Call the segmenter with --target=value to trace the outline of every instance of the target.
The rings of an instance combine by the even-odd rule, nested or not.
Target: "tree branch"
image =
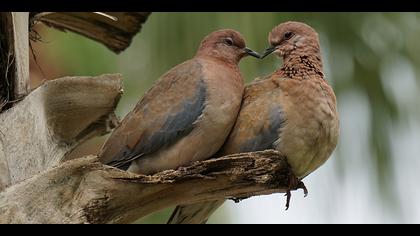
[[[104,75],[96,77],[65,77],[47,82],[32,92],[23,100],[10,109],[0,114],[0,171],[0,187],[15,183],[56,165],[72,150],[80,143],[89,138],[96,135],[102,135],[109,131],[116,119],[113,112],[122,93],[122,77],[118,75]]]
[[[288,179],[291,172],[285,157],[273,150],[261,152],[238,154],[194,163],[188,167],[164,171],[151,176],[138,175],[116,169],[102,164],[93,156],[68,161],[55,168],[51,169],[10,187],[0,194],[0,223],[127,223],[146,215],[164,208],[176,205],[227,198],[245,198],[257,195],[285,192],[288,187]]]

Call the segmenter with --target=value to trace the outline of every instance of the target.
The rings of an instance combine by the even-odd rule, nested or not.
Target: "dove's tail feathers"
[[[170,218],[167,223],[170,224],[205,224],[209,218],[214,212],[218,208],[225,202],[224,198],[223,200],[209,201],[186,205],[180,205],[175,208]]]

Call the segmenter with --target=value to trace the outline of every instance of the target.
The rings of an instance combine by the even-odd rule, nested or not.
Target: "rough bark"
[[[27,95],[29,91],[29,84],[28,33],[28,21],[29,13],[25,12],[2,12],[0,15],[0,112],[10,108],[15,101],[18,100]],[[7,148],[1,140],[5,140],[9,137],[3,133],[1,127],[6,124],[0,117],[0,191],[12,182],[11,174],[9,170],[8,161],[5,154]]]
[[[137,175],[102,165],[95,156],[91,156],[77,159],[66,162],[57,167],[36,175],[31,178],[10,187],[0,194],[0,223],[127,223],[153,212],[175,205],[225,198],[241,199],[257,195],[285,192],[288,187],[290,170],[285,157],[274,151],[239,154],[198,162],[188,167],[164,171],[151,176]]]
[[[1,187],[20,181],[60,163],[67,154],[80,143],[90,137],[103,134],[107,132],[115,119],[113,112],[122,93],[122,79],[120,75],[104,75],[96,77],[66,77],[47,82],[32,92],[23,100],[10,109],[0,114],[0,167],[2,172],[0,172]]]

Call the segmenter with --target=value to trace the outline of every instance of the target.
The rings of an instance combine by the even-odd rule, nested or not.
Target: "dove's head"
[[[254,57],[260,58],[260,55],[256,52],[246,47],[245,41],[242,35],[238,32],[234,30],[228,29],[224,29],[213,32],[208,35],[202,40],[196,56],[207,56],[219,59],[229,63],[238,64],[241,59],[246,56],[250,55]]]
[[[272,53],[274,53],[280,57],[286,58],[289,55],[293,54],[293,52],[298,52],[319,53],[320,49],[318,35],[316,31],[312,28],[304,23],[290,21],[281,24],[275,27],[269,34],[268,41],[269,41],[270,47],[266,49],[261,58],[267,56]]]

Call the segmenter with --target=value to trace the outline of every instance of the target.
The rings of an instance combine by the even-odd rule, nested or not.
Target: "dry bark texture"
[[[137,175],[102,165],[95,156],[91,156],[68,161],[53,169],[36,175],[7,189],[0,194],[0,223],[127,223],[158,210],[175,205],[227,198],[241,199],[257,195],[285,192],[287,188],[290,171],[285,158],[275,151],[265,151],[256,153],[240,154],[198,162],[188,167],[160,172],[152,176]]]
[[[104,135],[112,123],[114,116],[113,112],[122,93],[122,79],[120,75],[104,75],[96,77],[67,77],[49,81],[32,92],[23,100],[0,115],[0,160],[1,166],[8,165],[8,174],[2,171],[0,175],[4,181],[9,180],[5,185],[13,184],[60,163],[66,155],[81,142],[94,135]]]

